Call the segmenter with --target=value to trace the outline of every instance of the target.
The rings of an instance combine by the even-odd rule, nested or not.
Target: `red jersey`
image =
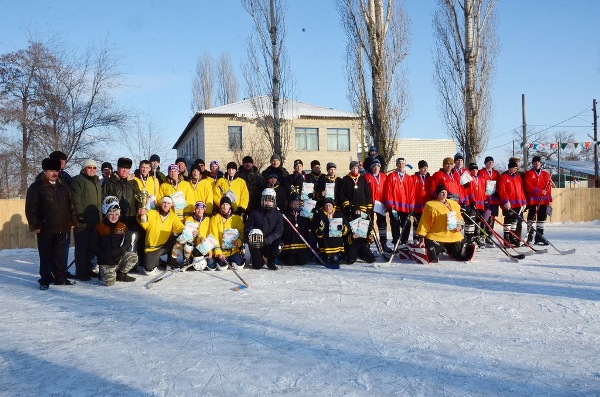
[[[470,183],[468,188],[464,189],[467,196],[467,204],[474,204],[477,209],[483,210],[486,199],[485,190],[486,186],[486,182],[483,178],[478,175],[475,175]]]
[[[401,212],[409,212],[414,209],[414,182],[411,176],[405,173],[401,176],[397,171],[393,171],[387,175],[387,176],[383,194],[383,203],[387,210],[395,210]]]
[[[426,202],[431,199],[430,195],[427,189],[427,185],[428,181],[432,176],[428,173],[424,175],[420,175],[417,171],[412,177],[414,182],[414,195],[415,199],[414,212],[418,213],[422,213]]]
[[[434,173],[429,180],[429,187],[426,189],[429,191],[430,199],[436,198],[435,191],[437,186],[441,183],[446,187],[448,193],[448,197],[452,196],[459,197],[455,201],[460,201],[461,197],[464,197],[460,183],[460,177],[454,169],[448,175],[442,168],[440,170]]]
[[[525,193],[522,184],[522,179],[519,173],[510,174],[507,170],[500,177],[497,188],[501,206],[510,201],[511,207],[516,208],[521,207],[526,204]]]
[[[484,184],[487,189],[487,181],[496,181],[497,184],[500,178],[500,174],[497,170],[493,169],[490,171],[484,168],[478,171],[478,176],[485,181]],[[491,195],[486,195],[487,202],[491,205],[500,205],[500,200],[498,196],[497,191],[498,186],[496,185],[495,193]]]
[[[376,177],[370,173],[366,173],[365,176],[367,182],[371,189],[373,204],[376,201],[383,203],[383,192],[384,186],[387,176],[385,173],[380,172]]]
[[[540,205],[547,205],[552,202],[551,191],[551,178],[549,173],[540,169],[538,172],[533,168],[524,173],[524,188],[527,201],[527,204],[535,206]]]

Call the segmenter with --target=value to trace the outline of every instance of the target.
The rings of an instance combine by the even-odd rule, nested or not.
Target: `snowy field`
[[[310,265],[273,271],[244,269],[240,273],[251,286],[243,291],[232,291],[240,283],[232,272],[183,272],[146,289],[150,276],[137,275],[138,281],[105,288],[96,280],[71,286],[51,286],[49,291],[38,290],[38,258],[36,250],[5,250],[0,252],[0,396],[477,396],[600,396],[600,222],[573,224],[548,225],[546,235],[558,249],[577,248],[573,255],[560,255],[550,246],[547,254],[535,254],[513,264],[497,248],[478,251],[472,263],[459,263],[444,259],[436,265],[421,266],[406,261],[380,269],[361,263],[332,270]]]

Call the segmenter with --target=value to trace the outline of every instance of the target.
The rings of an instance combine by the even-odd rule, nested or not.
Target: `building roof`
[[[283,103],[283,118],[288,120],[306,117],[307,118],[360,118],[357,114],[302,102],[294,100],[288,100]],[[174,150],[201,116],[228,116],[250,118],[256,118],[257,116],[252,103],[252,99],[245,99],[245,100],[196,112],[187,125],[182,133],[174,144],[173,148]],[[269,95],[255,98],[263,108],[269,108],[271,99]]]
[[[560,161],[560,168],[566,169],[577,172],[589,175],[595,175],[594,166],[594,161],[568,161],[564,160]],[[558,161],[548,159],[544,159],[542,163],[555,167],[559,167]]]

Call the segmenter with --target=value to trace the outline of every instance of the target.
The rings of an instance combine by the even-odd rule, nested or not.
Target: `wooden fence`
[[[580,188],[576,189],[564,188],[559,189],[553,189],[553,213],[550,222],[578,222],[585,221],[600,220],[600,189]],[[19,199],[12,199],[10,200],[0,200],[0,249],[23,248],[35,248],[37,244],[34,233],[29,231],[24,209],[25,200]]]

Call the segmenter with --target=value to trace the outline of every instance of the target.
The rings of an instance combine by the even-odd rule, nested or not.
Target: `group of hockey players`
[[[459,153],[443,160],[442,168],[430,175],[426,160],[418,161],[418,171],[409,174],[411,167],[402,156],[395,160],[395,168],[386,173],[384,160],[372,146],[365,162],[350,161],[348,171],[338,172],[336,164],[329,162],[323,172],[319,160],[313,160],[306,172],[301,159],[294,160],[291,174],[284,168],[278,155],[273,155],[269,166],[260,173],[250,156],[243,157],[241,165],[229,161],[223,171],[218,161],[211,161],[207,170],[203,159],[188,165],[183,157],[168,166],[165,175],[160,169],[160,158],[156,155],[141,161],[134,171],[132,159],[118,158],[116,170],[107,161],[100,166],[101,176],[97,176],[98,164],[90,158],[84,162],[80,174],[72,178],[64,171],[67,158],[62,152],[54,152],[42,162],[43,171],[27,191],[26,214],[31,230],[36,232],[40,257],[40,289],[48,289],[49,284],[72,285],[72,277],[84,281],[98,277],[105,285],[136,280],[130,273],[142,271],[152,275],[160,268],[192,267],[197,270],[239,269],[249,263],[252,268],[277,270],[282,265],[302,265],[314,261],[334,268],[360,260],[372,264],[376,259],[371,244],[381,256],[394,255],[407,246],[430,262],[436,262],[441,251],[458,260],[470,260],[476,248],[494,247],[491,240],[495,220],[501,208],[506,226],[502,244],[516,246],[521,244],[523,210],[527,207],[528,243],[545,244],[544,225],[551,200],[551,176],[541,169],[541,158],[534,156],[531,170],[520,173],[518,159],[510,158],[506,173],[495,171],[493,157],[485,157],[485,166],[480,170],[474,162],[464,168],[464,157]],[[68,273],[68,238],[72,228],[75,241],[75,275]],[[392,239],[388,246],[388,218]]]

